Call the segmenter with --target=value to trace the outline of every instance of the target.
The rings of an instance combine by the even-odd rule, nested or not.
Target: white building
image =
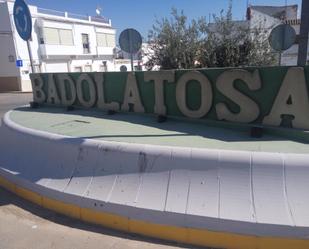
[[[262,24],[263,29],[269,29],[270,33],[271,29],[280,24],[285,23],[291,25],[294,29],[298,37],[300,29],[300,20],[297,15],[298,9],[298,5],[292,5],[288,6],[250,6],[247,10],[247,19],[250,23],[250,27],[254,28]],[[297,38],[295,43],[287,50],[282,53],[281,60],[280,64],[288,66],[297,65],[298,51],[298,38]],[[307,61],[309,58],[309,54],[307,51]]]
[[[298,7],[297,5],[283,6],[256,6],[252,5],[248,7],[247,12],[247,19],[250,23],[250,27],[253,28],[259,28],[262,24],[262,27],[267,29],[271,29],[275,26],[282,23],[285,20],[297,19],[297,11]]]
[[[115,39],[116,30],[112,28],[111,21],[100,16],[85,16],[63,12],[44,9],[29,5],[32,18],[33,29],[30,43],[33,59],[35,72],[62,72],[115,71],[114,59]],[[1,19],[0,26],[0,91],[31,91],[31,83],[29,77],[31,70],[27,46],[26,42],[21,39],[16,31],[13,16],[13,11],[14,1],[10,0],[4,1],[0,1],[0,15]],[[23,67],[17,67],[16,65],[16,60],[23,60]]]
[[[298,37],[300,30],[300,20],[297,15],[298,11],[298,5],[278,6],[256,6],[252,5],[247,8],[247,16],[246,20],[237,21],[233,21],[236,27],[248,28],[253,31],[253,30],[260,29],[267,32],[265,33],[270,36],[272,29],[279,25],[284,23],[291,25],[294,29],[296,33],[296,39],[295,43],[287,50],[282,52],[281,55],[280,65],[286,66],[290,66],[297,65],[298,53]],[[210,23],[208,27],[215,31],[217,27],[214,23]],[[278,56],[278,65],[279,63],[279,52],[274,51]],[[231,30],[231,35],[236,31]],[[307,57],[309,60],[309,54],[307,51]]]
[[[115,53],[115,58],[114,62],[115,66],[115,71],[123,71],[123,70],[127,71],[131,71],[131,55],[128,53],[122,50],[121,49],[119,46],[116,46]],[[133,54],[133,67],[134,71],[138,71],[142,69],[141,66],[141,50],[142,52],[141,48],[137,53]]]
[[[299,46],[298,43],[298,39],[300,31],[300,23],[301,23],[300,19],[290,19],[292,20],[287,20],[286,23],[292,26],[294,29],[297,35],[296,39],[296,43],[290,48],[282,53],[281,61],[281,65],[286,65],[290,66],[293,65],[297,65],[298,55],[298,50]],[[307,64],[309,60],[309,54],[307,50]]]
[[[133,59],[133,66],[135,71],[139,71],[140,70],[145,71],[149,70],[146,66],[146,64],[150,59],[154,52],[151,48],[151,46],[147,43],[143,42],[140,49],[137,53],[134,54]],[[130,54],[123,51],[120,48],[116,47],[116,51],[115,68],[116,71],[119,71],[121,66],[125,66],[129,72],[130,70],[131,72],[131,62],[130,58],[131,58]],[[157,65],[150,70],[159,70],[160,67]]]

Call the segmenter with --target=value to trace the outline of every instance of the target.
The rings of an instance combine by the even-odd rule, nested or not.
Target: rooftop
[[[76,19],[81,20],[90,21],[108,24],[110,23],[110,19],[104,17],[99,15],[95,16],[91,16],[78,14],[67,12],[60,11],[48,9],[40,8],[38,6],[37,11],[40,14],[50,15],[59,17],[63,17]]]
[[[289,19],[296,19],[297,17],[297,13],[298,5],[277,6],[261,6],[251,5],[250,8],[252,9],[260,12],[273,17],[275,18],[282,19],[286,17]]]

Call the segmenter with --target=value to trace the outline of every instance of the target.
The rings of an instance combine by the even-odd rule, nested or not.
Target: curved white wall
[[[34,191],[44,196],[80,206],[127,217],[131,219],[140,220],[160,224],[258,236],[267,236],[290,237],[303,239],[309,236],[309,196],[306,192],[309,188],[309,155],[216,150],[145,145],[100,141],[68,137],[38,131],[23,127],[11,121],[7,113],[0,131],[0,175],[21,186]]]

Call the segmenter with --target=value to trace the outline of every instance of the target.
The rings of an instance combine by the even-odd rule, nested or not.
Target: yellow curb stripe
[[[12,183],[4,178],[5,177],[0,176],[0,186],[1,186],[11,192],[15,193],[15,184]]]
[[[100,225],[114,229],[128,232],[129,223],[129,219],[128,218],[117,215],[107,213],[103,212],[99,212],[91,209],[81,208],[81,218],[83,221],[92,223]]]
[[[129,225],[130,229],[129,232],[162,239],[175,241],[183,243],[188,243],[188,230],[191,230],[190,229],[179,227],[150,223],[142,221],[136,220],[130,220],[130,224]]]
[[[27,189],[17,186],[6,179],[0,176],[0,186],[18,195],[23,198],[46,208],[65,215],[91,223],[97,224],[114,229],[161,239],[168,240],[195,245],[220,248],[237,249],[309,249],[309,240],[294,239],[290,238],[268,237],[260,237],[243,235],[221,232],[215,232],[207,230],[180,227],[156,224],[138,220],[133,220],[122,216],[93,210],[85,208],[81,208],[75,205],[52,199],[45,197]]]
[[[38,205],[42,206],[42,196],[36,193],[31,191],[24,188],[18,187],[16,184],[15,190],[15,194],[29,201]]]
[[[42,202],[42,206],[47,209],[57,212],[76,219],[80,219],[80,207],[70,204],[66,203],[56,200],[49,198],[43,196]]]

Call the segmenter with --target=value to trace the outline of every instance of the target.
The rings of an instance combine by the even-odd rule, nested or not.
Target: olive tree
[[[214,23],[206,23],[205,17],[201,17],[196,20],[194,19],[189,22],[182,10],[180,15],[176,9],[172,9],[171,15],[170,19],[164,18],[160,20],[156,20],[156,22],[149,34],[149,45],[152,52],[146,65],[146,67],[150,69],[157,65],[162,69],[186,69],[200,67],[231,67],[259,65],[272,65],[275,61],[275,57],[268,43],[268,34],[269,30],[264,30],[262,24],[257,28],[251,29],[248,21],[232,21],[232,10],[230,6],[225,14],[222,10],[219,16],[213,16]]]
[[[150,48],[153,52],[146,66],[151,69],[154,65],[159,65],[161,69],[183,69],[194,68],[197,56],[197,51],[199,50],[201,38],[203,35],[199,28],[199,22],[203,22],[202,18],[200,21],[193,20],[189,22],[187,18],[181,10],[180,15],[177,10],[173,8],[171,12],[171,19],[164,18],[160,20],[157,20],[149,34],[149,44]]]
[[[207,34],[206,38],[201,43],[197,59],[202,67],[227,67],[271,65],[275,63],[275,55],[271,49],[268,40],[269,29],[264,29],[262,23],[251,29],[249,21],[233,21],[232,19],[231,8],[230,7],[225,15],[221,11],[220,16],[213,16],[214,22],[200,28]]]

